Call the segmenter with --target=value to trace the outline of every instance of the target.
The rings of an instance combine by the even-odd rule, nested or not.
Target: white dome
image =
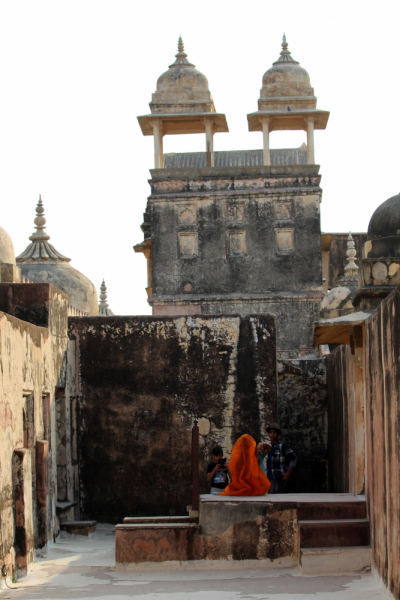
[[[15,264],[15,255],[13,243],[11,238],[5,229],[0,226],[0,261],[9,264]]]

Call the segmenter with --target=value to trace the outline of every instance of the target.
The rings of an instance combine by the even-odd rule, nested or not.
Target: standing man
[[[286,484],[297,462],[297,458],[294,452],[283,442],[279,441],[281,431],[278,424],[274,423],[268,426],[267,432],[271,442],[271,446],[268,444],[262,444],[263,448],[267,449],[270,447],[267,458],[267,476],[271,483],[270,494],[279,494],[284,493]]]

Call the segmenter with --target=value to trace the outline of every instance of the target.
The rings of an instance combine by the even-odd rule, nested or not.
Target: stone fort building
[[[319,109],[308,74],[291,55],[284,36],[280,56],[263,76],[257,112],[248,114],[249,131],[262,133],[262,150],[213,152],[213,135],[229,130],[225,114],[217,113],[206,78],[189,61],[180,38],[175,62],[159,77],[148,115],[138,117],[143,134],[154,136],[154,164],[142,228],[144,239],[133,247],[147,259],[147,295],[153,316],[115,316],[108,306],[104,281],[100,289],[100,305],[94,285],[49,243],[42,202],[39,198],[31,243],[16,259],[11,238],[0,228],[0,508],[3,540],[2,561],[11,572],[26,572],[34,554],[71,527],[94,527],[94,521],[119,523],[126,517],[183,515],[191,498],[187,474],[190,470],[192,425],[199,420],[199,492],[208,492],[202,475],[214,444],[222,444],[228,457],[237,438],[244,433],[265,441],[268,423],[279,421],[284,438],[300,457],[290,484],[290,493],[341,493],[367,496],[354,501],[364,516],[345,527],[363,530],[362,566],[371,561],[396,597],[400,596],[397,554],[400,534],[398,441],[400,428],[398,347],[400,298],[400,195],[389,199],[374,212],[367,233],[344,234],[320,231],[320,211],[322,194],[320,168],[315,163],[314,130],[327,128],[329,113]],[[257,558],[305,560],[301,501],[268,510],[261,501],[244,523],[234,514],[235,526],[222,523],[217,536],[210,523],[191,523],[190,558]],[[200,133],[206,137],[205,153],[163,154],[164,135]],[[308,142],[297,149],[270,150],[270,132],[284,129],[305,130]],[[117,526],[117,559],[132,543],[130,526]],[[278,550],[266,533],[279,527],[284,534]],[[320,510],[337,510],[335,503]]]

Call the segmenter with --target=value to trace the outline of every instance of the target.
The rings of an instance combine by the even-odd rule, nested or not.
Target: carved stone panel
[[[227,203],[226,208],[226,218],[227,222],[240,222],[244,220],[244,203],[238,203]]]
[[[245,230],[240,230],[235,229],[227,231],[227,255],[233,256],[242,255],[246,253],[246,239]]]
[[[274,214],[276,220],[289,220],[293,218],[293,207],[291,201],[278,201],[274,203]]]
[[[190,258],[198,255],[198,238],[196,232],[178,232],[179,253],[180,257],[186,258]]]
[[[292,253],[294,250],[294,230],[286,228],[285,229],[279,228],[275,228],[275,249],[276,253]]]
[[[193,224],[197,222],[197,214],[196,205],[192,204],[193,205],[182,205],[178,207],[178,223],[184,225],[189,224]]]

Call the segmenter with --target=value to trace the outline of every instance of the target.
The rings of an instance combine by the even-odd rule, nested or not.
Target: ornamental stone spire
[[[109,308],[109,306],[107,302],[107,289],[104,278],[100,287],[100,293],[99,314],[102,316],[113,316],[114,314]]]
[[[44,207],[40,194],[36,210],[36,216],[34,220],[36,226],[35,230],[29,238],[31,242],[25,250],[15,260],[20,263],[25,262],[59,261],[70,262],[71,259],[66,257],[57,251],[48,241],[50,237],[45,231],[46,220],[44,216]]]
[[[298,65],[300,63],[299,62],[293,59],[291,55],[291,53],[288,49],[288,44],[286,40],[286,36],[284,32],[283,36],[282,43],[281,42],[282,49],[280,53],[280,56],[277,61],[274,62],[273,65],[276,65],[283,62],[290,62]]]
[[[194,68],[195,66],[194,64],[190,63],[187,59],[187,55],[184,51],[184,45],[181,36],[179,36],[178,43],[178,53],[175,55],[176,59],[174,63],[169,66],[169,68],[179,67],[183,65],[189,66]]]
[[[345,267],[345,275],[348,274],[355,273],[358,278],[358,267],[355,263],[356,253],[355,247],[355,243],[350,231],[347,242],[347,250],[346,252],[348,264]]]

